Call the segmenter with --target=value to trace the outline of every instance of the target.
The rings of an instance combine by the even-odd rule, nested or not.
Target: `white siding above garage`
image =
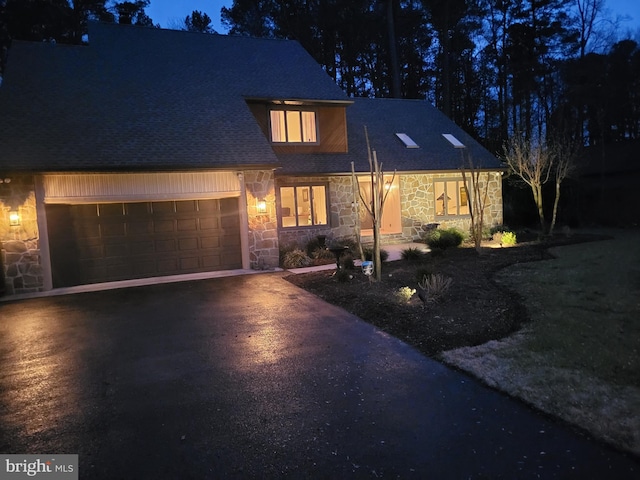
[[[177,200],[181,199],[220,198],[239,196],[241,192],[240,180],[235,172],[223,171],[225,172],[174,172],[152,173],[110,173],[80,174],[46,174],[43,179],[45,204],[75,204],[84,203],[155,200],[168,199]]]

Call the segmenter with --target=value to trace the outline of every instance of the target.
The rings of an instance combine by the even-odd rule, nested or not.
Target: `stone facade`
[[[268,269],[277,267],[279,263],[279,249],[277,227],[275,191],[273,170],[245,171],[243,175],[246,194],[246,199],[248,223],[248,243],[250,267],[254,269]],[[258,201],[265,201],[266,211],[259,211]]]
[[[0,184],[0,264],[2,268],[0,274],[1,285],[0,292],[9,295],[42,291],[44,284],[41,261],[37,221],[35,191],[33,176],[14,176],[10,178],[3,178]],[[16,226],[10,225],[9,214],[12,210],[20,215],[20,224]]]
[[[401,211],[401,232],[383,235],[381,244],[396,244],[423,240],[427,231],[435,222],[442,228],[456,227],[464,231],[470,231],[470,216],[436,217],[435,210],[434,179],[462,179],[461,174],[453,172],[433,174],[398,174]],[[353,238],[356,221],[356,210],[353,198],[350,175],[338,176],[298,177],[278,177],[277,186],[296,184],[324,184],[328,185],[330,204],[330,217],[328,226],[318,226],[280,229],[278,237],[281,245],[286,248],[295,245],[303,247],[312,239],[320,235],[326,236],[327,243],[346,238]],[[487,202],[485,207],[484,224],[490,226],[502,224],[502,185],[500,172],[483,172],[480,177],[480,186],[482,190],[488,181]],[[373,241],[372,237],[362,237],[365,243]]]
[[[249,261],[251,269],[270,269],[278,266],[280,248],[286,248],[294,245],[303,247],[311,240],[319,236],[325,236],[327,244],[354,237],[357,211],[353,196],[350,175],[335,175],[298,177],[288,176],[275,178],[273,170],[251,170],[242,173],[246,203]],[[43,291],[44,284],[37,219],[34,180],[32,176],[17,176],[10,178],[2,178],[0,185],[0,239],[1,245],[0,292],[6,295]],[[434,179],[462,179],[458,172],[445,173],[401,174],[397,178],[400,191],[401,219],[401,232],[382,236],[382,244],[391,244],[418,241],[424,238],[426,230],[436,223],[443,227],[456,227],[468,232],[470,225],[470,216],[453,217],[436,217],[435,212]],[[329,225],[292,228],[279,228],[276,186],[312,183],[326,185],[329,198]],[[485,210],[485,225],[489,227],[503,223],[502,184],[500,172],[482,172],[480,179],[481,190],[488,184],[488,198]],[[20,213],[20,225],[11,227],[9,217],[11,210]],[[364,237],[363,242],[372,242],[372,237]],[[263,200],[266,209],[260,208]]]

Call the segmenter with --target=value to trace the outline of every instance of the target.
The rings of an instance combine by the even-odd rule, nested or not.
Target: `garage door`
[[[242,268],[238,198],[217,199],[124,203],[100,203],[75,205],[61,204],[46,205],[53,284],[55,288],[94,283],[159,276]]]

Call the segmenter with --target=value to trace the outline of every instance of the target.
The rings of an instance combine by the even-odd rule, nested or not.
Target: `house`
[[[226,270],[277,267],[280,247],[324,235],[331,239],[353,236],[358,208],[351,184],[351,163],[362,178],[362,191],[370,191],[365,130],[389,180],[389,195],[383,219],[383,243],[400,243],[419,239],[427,223],[469,227],[469,206],[460,171],[463,154],[473,159],[490,191],[485,217],[488,224],[502,223],[501,170],[500,162],[426,101],[348,98],[296,41],[213,35],[111,24],[91,24],[88,45],[78,46],[14,41],[0,92],[0,229],[5,295],[127,279]]]

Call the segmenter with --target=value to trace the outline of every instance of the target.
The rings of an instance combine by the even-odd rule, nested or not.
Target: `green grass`
[[[512,337],[480,346],[445,352],[442,357],[444,361],[469,371],[490,385],[519,397],[538,408],[584,428],[596,436],[619,447],[640,455],[640,351],[640,231],[617,231],[613,240],[562,247],[552,250],[559,257],[553,260],[515,265],[499,273],[496,281],[521,295],[531,319],[522,331]]]

